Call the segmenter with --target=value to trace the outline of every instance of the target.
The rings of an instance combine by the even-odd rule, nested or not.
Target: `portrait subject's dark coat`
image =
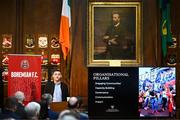
[[[107,30],[105,36],[109,36],[109,39],[107,40],[111,40],[114,39],[117,44],[109,43],[107,42],[109,41],[106,42],[107,46],[107,53],[109,58],[112,59],[129,59],[131,56],[131,52],[130,54],[131,50],[130,41],[128,38],[129,37],[125,35],[128,35],[123,31],[125,31],[121,26],[121,24],[117,25],[119,26],[113,26],[115,25],[110,26]]]

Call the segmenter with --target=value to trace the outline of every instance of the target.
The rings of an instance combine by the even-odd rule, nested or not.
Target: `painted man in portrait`
[[[94,59],[97,60],[134,60],[136,57],[136,34],[135,30],[136,26],[136,18],[135,9],[131,8],[121,8],[117,9],[111,8],[97,8],[95,13],[95,20],[94,27],[95,25],[94,32],[95,37],[94,48]],[[109,17],[107,17],[107,12],[109,15]]]
[[[121,17],[118,11],[113,11],[112,16],[112,23],[108,28],[104,36],[103,35],[103,40],[106,44],[106,57],[110,59],[129,59],[131,56],[131,41],[128,37],[126,32],[122,28],[121,21]]]

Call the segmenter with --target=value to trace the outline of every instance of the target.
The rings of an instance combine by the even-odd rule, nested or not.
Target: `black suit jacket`
[[[17,109],[15,113],[19,116],[20,116],[21,119],[26,119],[26,113],[24,107],[24,106],[20,103],[17,104]]]
[[[49,93],[53,96],[55,86],[54,82],[50,81],[48,81],[45,87],[44,92],[45,93]],[[69,96],[68,89],[67,85],[65,83],[61,82],[62,98],[62,101],[66,101],[68,96]]]
[[[0,119],[4,119],[13,118],[16,120],[20,120],[21,117],[16,114],[16,113],[6,109],[5,108],[2,112],[1,114],[0,112]]]

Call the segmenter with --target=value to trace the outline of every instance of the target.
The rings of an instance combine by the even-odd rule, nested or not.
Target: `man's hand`
[[[108,41],[109,46],[110,45],[117,45],[118,44],[116,40],[116,38],[114,38]]]
[[[107,36],[107,35],[102,38],[105,40],[106,40],[110,38],[110,36]]]
[[[104,36],[103,37],[103,41],[106,43],[108,43],[108,41],[110,37],[111,36],[106,35]]]

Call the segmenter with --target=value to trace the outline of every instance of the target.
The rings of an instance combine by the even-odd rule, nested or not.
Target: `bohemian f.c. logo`
[[[29,67],[29,61],[27,60],[22,60],[21,63],[21,68],[26,69],[30,68]]]

